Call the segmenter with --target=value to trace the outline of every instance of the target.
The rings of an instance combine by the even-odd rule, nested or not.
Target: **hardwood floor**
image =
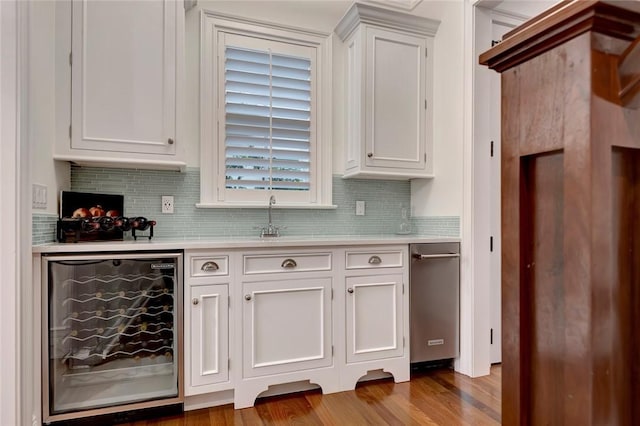
[[[287,425],[480,425],[499,425],[501,421],[501,366],[492,366],[490,376],[473,379],[446,369],[415,372],[410,382],[396,384],[391,379],[374,381],[361,384],[353,391],[322,395],[320,390],[281,396],[259,399],[253,408],[234,410],[232,405],[228,405],[187,412],[181,416],[131,423],[130,426]]]

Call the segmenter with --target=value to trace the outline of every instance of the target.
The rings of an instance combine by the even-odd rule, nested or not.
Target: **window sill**
[[[194,206],[199,209],[232,208],[236,208],[265,209],[269,207],[266,203],[252,203],[230,202],[225,203],[198,203]],[[271,207],[275,209],[309,209],[326,210],[337,209],[338,205],[326,204],[312,204],[290,203],[281,203],[279,202]]]

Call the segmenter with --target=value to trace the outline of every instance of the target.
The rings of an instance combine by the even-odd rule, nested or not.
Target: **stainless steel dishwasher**
[[[460,252],[459,243],[429,243],[410,245],[411,260],[410,267],[410,363],[415,363],[455,358],[459,355],[459,298]]]

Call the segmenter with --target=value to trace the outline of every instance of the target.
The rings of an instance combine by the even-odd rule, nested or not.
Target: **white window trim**
[[[316,144],[314,171],[312,178],[315,182],[316,191],[314,199],[309,202],[278,202],[277,207],[324,209],[337,208],[332,204],[331,105],[332,86],[331,51],[331,34],[215,13],[202,9],[201,17],[200,94],[200,202],[195,206],[199,208],[264,208],[268,203],[271,191],[264,191],[263,200],[247,202],[236,201],[232,202],[222,200],[219,196],[217,182],[219,165],[218,156],[219,149],[218,120],[210,119],[224,113],[224,108],[219,101],[219,85],[217,61],[218,41],[220,33],[231,33],[308,46],[317,49],[317,70],[320,77],[317,82],[316,101],[317,109]]]

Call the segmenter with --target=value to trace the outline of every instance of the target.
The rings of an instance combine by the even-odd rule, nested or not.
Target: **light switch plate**
[[[47,186],[39,184],[32,184],[32,208],[37,209],[47,209]]]
[[[356,201],[356,216],[364,216],[365,214],[365,201]]]

